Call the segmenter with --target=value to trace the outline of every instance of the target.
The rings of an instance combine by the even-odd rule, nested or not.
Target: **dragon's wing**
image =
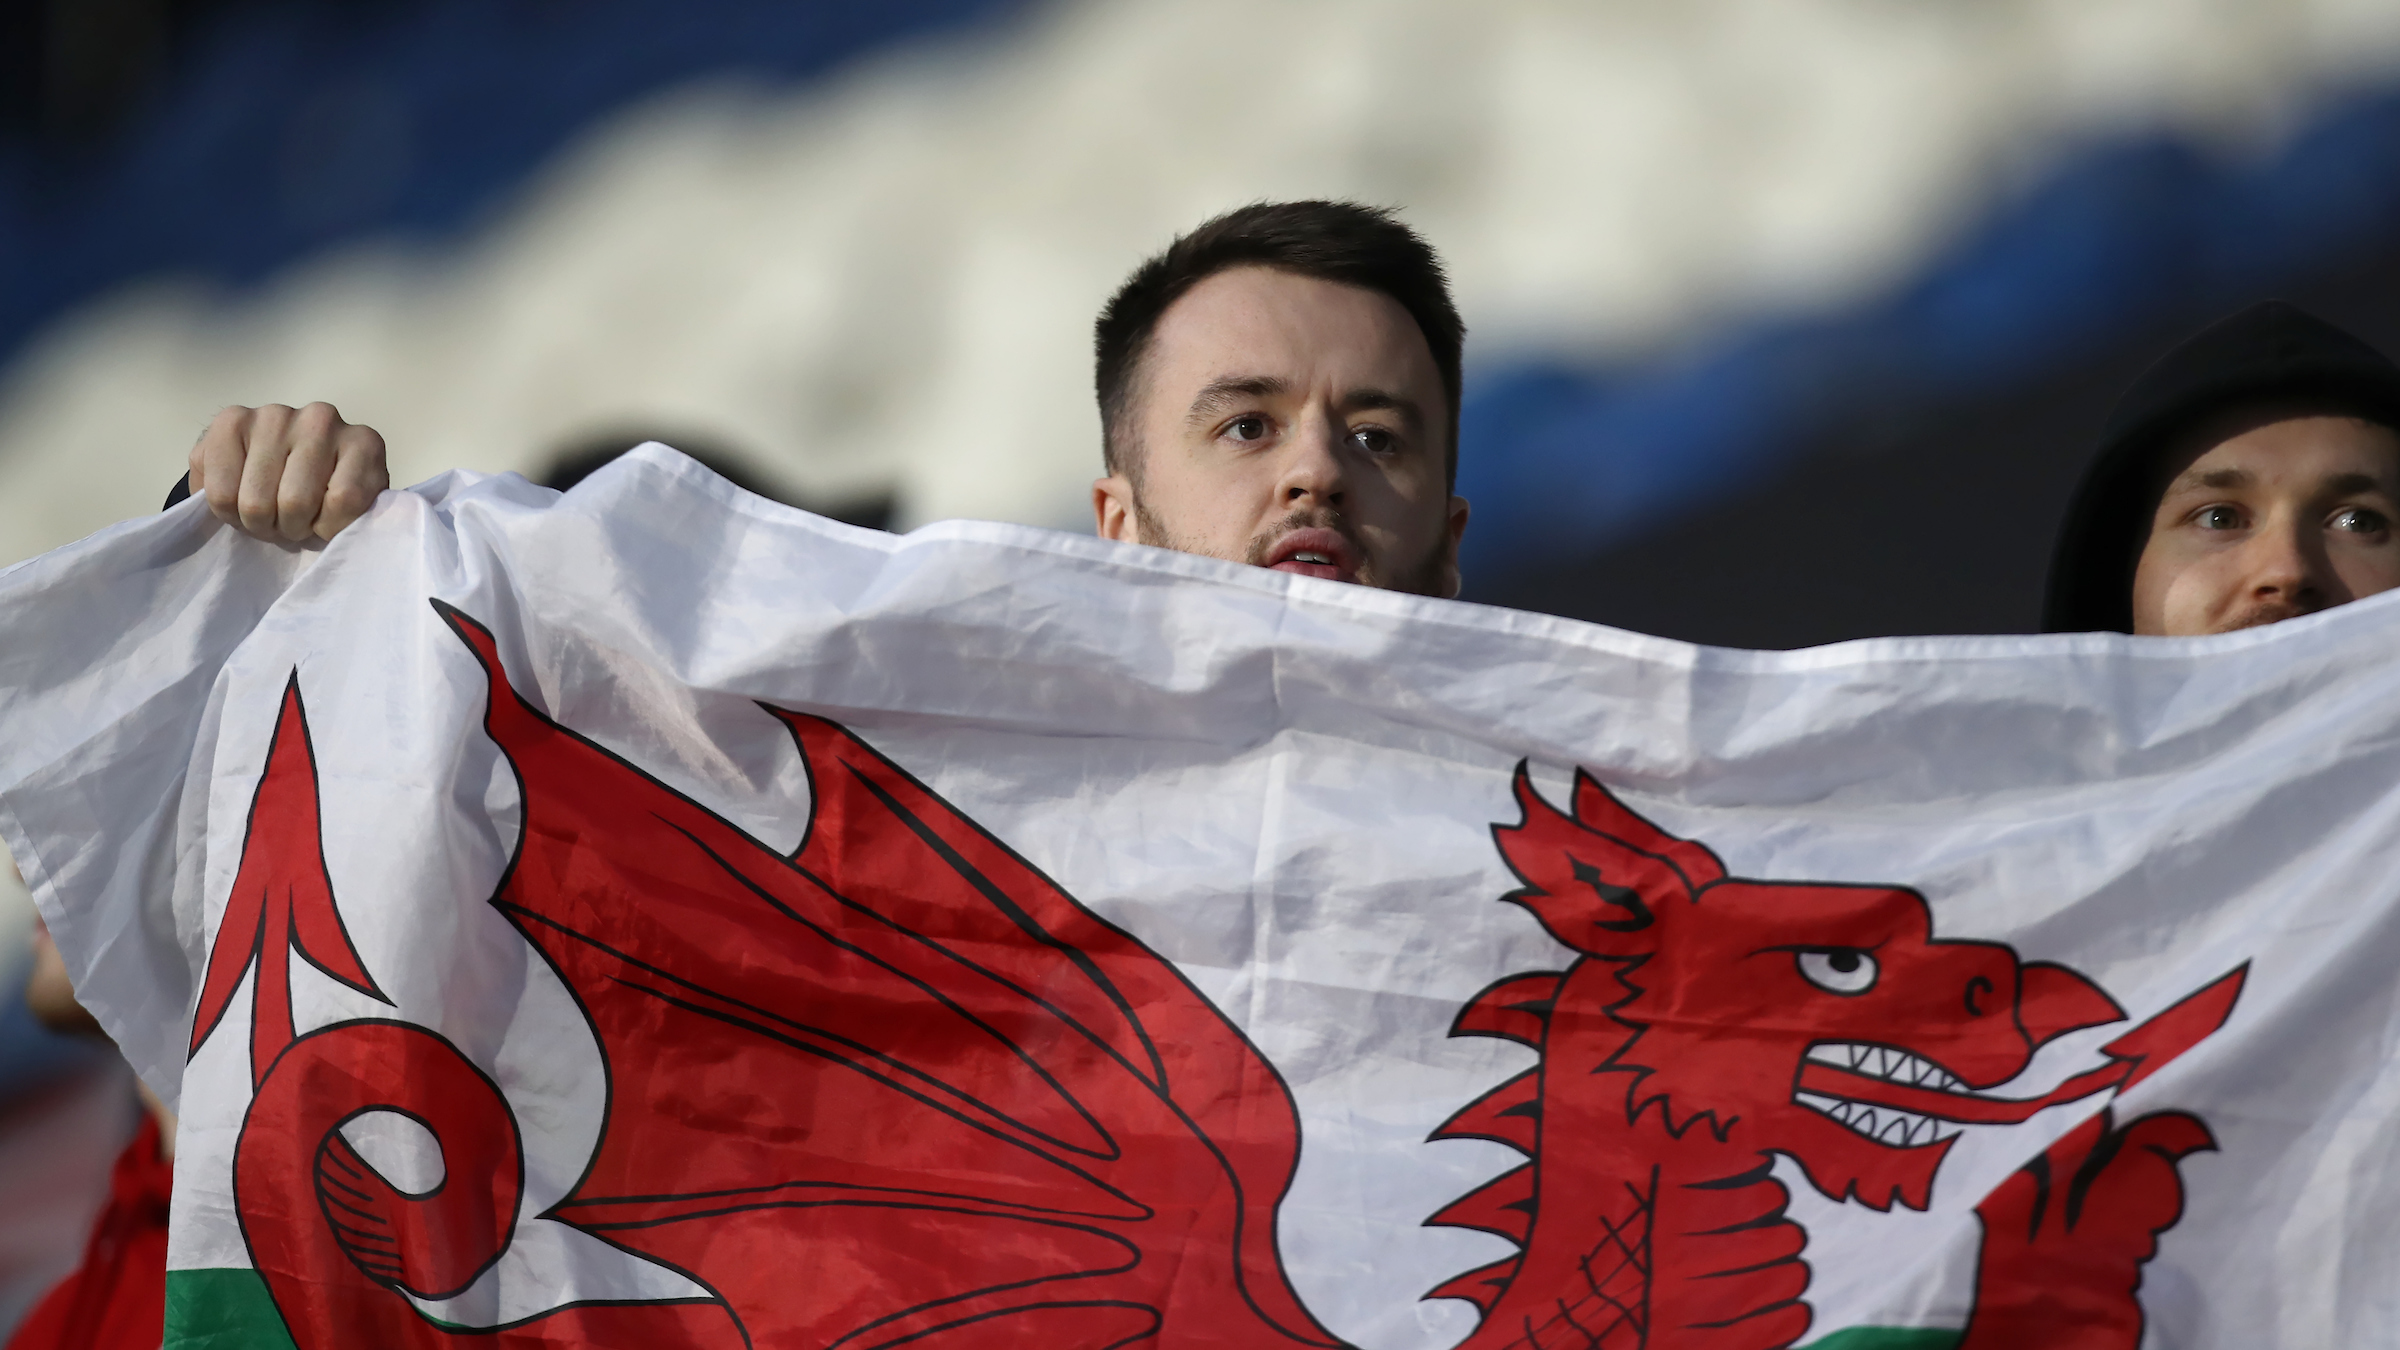
[[[489,633],[440,606],[490,677],[489,732],[516,768],[524,804],[520,848],[494,901],[556,967],[585,1010],[608,1063],[610,1098],[597,1156],[555,1216],[689,1273],[724,1296],[755,1344],[1025,1347],[1334,1345],[1287,1284],[1275,1246],[1275,1211],[1296,1163],[1299,1124],[1290,1094],[1266,1060],[1165,961],[1089,911],[908,774],[829,721],[782,711],[810,771],[815,812],[804,848],[789,858],[543,715],[511,689]]]

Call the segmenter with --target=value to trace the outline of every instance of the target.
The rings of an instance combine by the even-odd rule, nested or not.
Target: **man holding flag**
[[[1096,323],[1096,374],[1108,475],[1093,488],[1096,528],[1104,538],[1171,548],[1311,576],[1452,596],[1458,589],[1456,550],[1468,507],[1452,494],[1463,330],[1435,252],[1387,212],[1346,203],[1301,202],[1250,206],[1208,221],[1135,270]],[[362,517],[389,483],[382,436],[320,404],[224,409],[196,443],[168,506],[197,493],[218,518],[264,541],[328,541]],[[152,1266],[163,1257],[163,1217],[153,1242],[103,1241],[10,1345],[10,1350],[88,1350],[153,1343],[162,1298]],[[118,1172],[143,1175],[162,1196],[165,1172],[157,1130],[148,1128],[129,1147]],[[81,1016],[45,938],[46,978],[35,985],[47,1016]],[[84,1312],[70,1316],[75,1296],[104,1284],[113,1291]]]
[[[2400,1094],[2384,981],[2400,950],[2400,794],[2383,742],[2398,734],[2386,613],[2134,651],[2121,638],[1891,640],[1795,654],[1720,652],[1403,593],[1450,591],[1464,507],[1449,496],[1442,342],[1404,292],[1198,247],[1128,314],[1101,530],[1186,551],[1130,551],[1013,527],[953,522],[891,539],[764,507],[664,451],[637,450],[569,498],[452,475],[399,494],[321,558],[200,530],[191,513],[129,524],[0,577],[25,658],[10,667],[0,815],[94,1012],[183,1113],[166,1343],[444,1346],[1372,1347],[1712,1350],[2320,1345],[2388,1340],[2389,1106]],[[195,467],[213,506],[294,539],[340,526],[344,446],[327,409],[304,445],[242,435]]]

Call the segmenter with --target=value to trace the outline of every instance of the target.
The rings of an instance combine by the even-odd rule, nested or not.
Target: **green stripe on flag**
[[[164,1350],[295,1350],[293,1341],[261,1277],[251,1268],[172,1269],[167,1274]]]
[[[1963,1336],[1959,1330],[1938,1328],[1854,1327],[1838,1331],[1808,1344],[1803,1350],[1954,1350]]]

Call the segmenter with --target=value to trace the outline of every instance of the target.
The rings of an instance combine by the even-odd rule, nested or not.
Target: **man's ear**
[[[1441,598],[1456,598],[1462,589],[1463,579],[1458,562],[1460,543],[1470,515],[1470,505],[1466,498],[1454,495],[1449,498],[1445,527],[1447,532],[1446,557],[1442,587],[1439,593]]]
[[[1119,542],[1140,543],[1133,485],[1121,472],[1095,480],[1092,490],[1095,515],[1095,530],[1099,537]]]

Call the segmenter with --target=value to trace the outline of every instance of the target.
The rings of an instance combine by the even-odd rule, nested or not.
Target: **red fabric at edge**
[[[168,1220],[173,1161],[161,1155],[159,1126],[148,1117],[113,1167],[110,1199],[93,1226],[81,1266],[46,1294],[8,1342],[5,1350],[158,1350],[163,1338]]]

